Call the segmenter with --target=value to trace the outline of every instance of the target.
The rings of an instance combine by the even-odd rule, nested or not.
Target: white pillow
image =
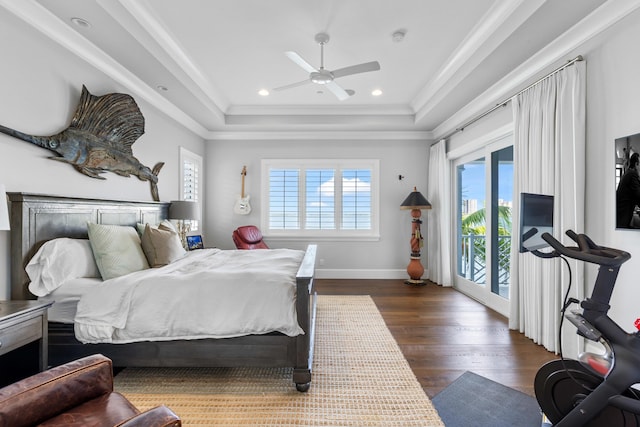
[[[101,277],[95,261],[89,240],[85,239],[57,238],[44,243],[31,259],[25,268],[30,279],[29,290],[36,296],[45,296],[57,288],[67,280],[86,277]]]
[[[124,275],[132,272],[150,268],[141,246],[140,238],[133,227],[112,225],[104,225],[92,223],[88,223],[88,232],[89,238],[96,262],[103,279],[106,280]]]

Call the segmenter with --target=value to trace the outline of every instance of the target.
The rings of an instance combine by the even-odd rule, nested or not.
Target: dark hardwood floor
[[[370,295],[374,301],[417,378],[428,396],[432,397],[466,371],[470,371],[533,396],[533,383],[536,371],[544,362],[558,358],[518,332],[508,329],[508,322],[505,317],[451,288],[444,288],[431,284],[420,287],[407,286],[402,280],[357,280],[317,279],[316,284],[318,294],[335,295]]]

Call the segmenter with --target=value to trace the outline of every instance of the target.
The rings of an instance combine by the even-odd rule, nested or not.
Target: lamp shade
[[[169,218],[179,220],[200,220],[200,212],[199,203],[192,201],[180,200],[178,201],[172,201],[169,210]]]
[[[7,200],[5,186],[4,184],[0,184],[0,230],[10,230],[10,224],[8,210]]]
[[[428,200],[418,191],[415,186],[414,189],[409,195],[402,203],[400,207],[402,209],[430,209],[433,207]]]

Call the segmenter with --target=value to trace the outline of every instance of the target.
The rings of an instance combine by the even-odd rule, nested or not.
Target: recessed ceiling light
[[[381,91],[383,90],[378,89],[374,89],[371,93],[372,96],[381,96],[383,92]]]
[[[259,95],[263,96],[267,96],[269,95],[269,91],[266,89],[260,89],[258,92]]]
[[[72,19],[71,17],[71,22],[75,25],[82,28],[90,28],[91,26],[90,22],[82,18],[77,17],[73,17]]]
[[[160,91],[168,91],[168,88],[166,86],[162,85],[157,85],[156,88]]]

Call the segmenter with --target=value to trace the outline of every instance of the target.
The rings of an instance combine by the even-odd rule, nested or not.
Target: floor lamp
[[[420,230],[420,225],[422,222],[420,218],[422,209],[431,209],[432,207],[428,200],[415,188],[402,203],[400,209],[407,209],[411,210],[412,222],[412,232],[410,242],[411,250],[410,261],[407,270],[410,279],[405,281],[406,284],[419,286],[425,284],[425,281],[421,279],[424,269],[420,261],[421,253],[421,249],[423,245],[423,237]]]
[[[169,219],[178,220],[178,225],[177,229],[179,237],[184,248],[187,249],[186,235],[190,232],[191,223],[186,221],[195,220],[200,220],[200,212],[199,205],[196,201],[181,200],[176,201],[171,201],[169,212]]]

